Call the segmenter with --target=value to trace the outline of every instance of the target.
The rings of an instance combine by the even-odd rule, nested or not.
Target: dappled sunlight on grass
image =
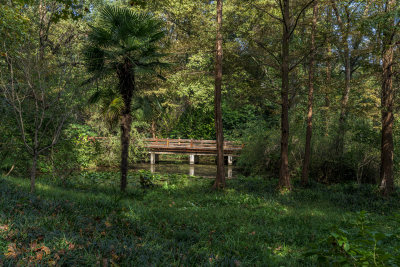
[[[27,194],[29,187],[28,180],[13,178],[0,179],[0,203],[4,208],[0,218],[0,251],[7,253],[10,245],[15,243],[20,252],[15,258],[11,257],[0,258],[1,261],[11,264],[21,261],[28,262],[31,255],[27,248],[35,241],[46,246],[51,253],[43,253],[42,258],[35,263],[51,264],[54,260],[55,264],[96,265],[106,262],[124,265],[206,265],[212,264],[223,265],[303,265],[314,264],[312,259],[304,259],[301,254],[307,249],[308,245],[324,236],[333,224],[343,224],[354,217],[353,207],[343,208],[340,204],[336,207],[331,198],[347,200],[340,193],[328,195],[322,188],[303,189],[282,195],[275,191],[275,181],[270,181],[259,178],[241,178],[229,181],[227,189],[222,192],[211,190],[211,180],[190,177],[183,175],[173,175],[157,178],[150,188],[144,189],[131,177],[128,192],[124,194],[108,189],[103,185],[117,184],[116,176],[110,175],[93,175],[87,180],[80,178],[68,182],[67,188],[63,188],[61,184],[45,178],[39,179],[37,189],[37,197]],[[373,217],[382,223],[382,227],[389,227],[381,215]]]

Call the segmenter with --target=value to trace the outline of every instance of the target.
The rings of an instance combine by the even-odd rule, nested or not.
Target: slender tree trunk
[[[288,96],[289,88],[289,59],[290,25],[289,21],[290,17],[289,8],[289,0],[283,0],[283,21],[282,48],[282,53],[281,76],[282,81],[281,96],[281,139],[281,160],[280,167],[279,186],[282,190],[283,188],[291,190],[290,178],[288,164],[288,153],[289,131],[289,118],[288,114],[289,104]]]
[[[336,153],[339,158],[343,157],[344,149],[344,137],[346,132],[347,116],[347,109],[349,97],[350,89],[351,74],[350,59],[350,55],[349,44],[345,42],[344,56],[345,70],[345,84],[342,96],[339,120],[339,124],[338,131],[336,139]]]
[[[224,188],[225,186],[224,156],[224,150],[223,146],[224,142],[223,131],[222,119],[221,98],[222,76],[222,59],[223,55],[222,42],[222,20],[223,0],[217,0],[217,23],[216,46],[216,52],[215,75],[215,93],[214,100],[215,122],[216,135],[217,157],[217,173],[214,185],[213,187],[217,189]]]
[[[327,51],[326,72],[326,82],[324,88],[325,88],[324,97],[324,110],[323,115],[325,126],[325,136],[329,135],[328,134],[329,128],[329,118],[328,116],[329,112],[328,112],[330,104],[329,96],[329,92],[331,89],[331,75],[332,67],[331,63],[332,55],[331,41],[329,37],[328,36],[327,43]],[[331,24],[332,18],[331,9],[329,5],[327,8],[327,20],[329,24],[330,26]]]
[[[381,97],[382,119],[381,142],[381,162],[380,177],[381,181],[380,188],[383,195],[387,196],[391,194],[394,190],[393,163],[393,152],[394,148],[393,143],[393,128],[394,116],[393,112],[394,100],[394,91],[392,82],[393,70],[392,68],[393,64],[393,54],[394,50],[392,42],[394,34],[386,32],[384,35],[382,57],[382,88]],[[396,1],[390,0],[385,10],[390,10],[390,7],[394,5]]]
[[[120,185],[121,191],[125,191],[127,186],[128,160],[129,155],[130,135],[132,119],[131,116],[131,104],[134,88],[135,90],[135,84],[133,72],[133,68],[129,60],[126,58],[125,64],[120,67],[117,72],[119,77],[120,84],[119,85],[121,95],[123,99],[124,104],[124,108],[121,115],[121,166],[120,164],[121,178]]]
[[[340,111],[338,128],[335,145],[336,152],[336,156],[340,159],[343,155],[344,149],[344,138],[346,130],[347,116],[347,108],[350,90],[351,73],[350,56],[351,58],[350,45],[348,41],[350,30],[350,22],[344,23],[337,7],[335,0],[331,0],[332,7],[335,13],[337,20],[341,33],[341,40],[340,40],[343,45],[342,50],[344,62],[345,74],[345,84],[344,89],[342,95]],[[347,9],[346,10],[347,17],[350,16]]]
[[[30,182],[30,192],[33,193],[35,192],[35,184],[37,168],[37,164],[38,156],[37,151],[34,151],[32,159],[31,173]]]
[[[309,81],[308,104],[307,123],[306,136],[305,151],[302,172],[302,182],[303,186],[308,185],[309,181],[309,169],[311,153],[312,124],[313,108],[314,78],[315,56],[315,36],[317,20],[318,8],[318,4],[315,0],[313,10],[313,18],[311,34],[311,49],[312,51],[310,56],[309,69]]]

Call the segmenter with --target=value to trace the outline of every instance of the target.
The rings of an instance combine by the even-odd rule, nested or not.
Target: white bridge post
[[[195,168],[192,164],[189,168],[189,176],[194,176],[195,174]]]
[[[158,163],[159,159],[159,155],[153,152],[151,152],[150,155],[150,162],[151,164],[155,164]]]
[[[194,154],[190,154],[189,157],[189,162],[191,165],[199,163],[199,156]]]
[[[229,180],[230,179],[233,177],[233,167],[232,166],[228,166],[227,175]]]
[[[231,156],[227,156],[228,164],[228,165],[232,165],[233,163],[233,157]]]

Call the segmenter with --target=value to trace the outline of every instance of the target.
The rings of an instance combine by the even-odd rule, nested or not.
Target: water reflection
[[[135,164],[134,169],[139,170],[149,170],[153,173],[168,174],[186,174],[192,176],[199,176],[207,178],[215,178],[216,172],[217,170],[216,165],[197,164],[193,165],[182,163],[160,163],[156,164],[142,163],[138,163],[140,164]],[[226,178],[230,179],[236,177],[237,173],[235,166],[225,166],[225,174]]]

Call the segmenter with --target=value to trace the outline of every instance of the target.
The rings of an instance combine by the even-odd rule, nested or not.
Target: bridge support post
[[[150,162],[151,164],[155,164],[159,162],[159,155],[155,153],[151,152],[150,155]]]
[[[189,162],[192,166],[192,164],[196,164],[199,163],[199,156],[194,154],[190,154],[189,157]]]
[[[231,179],[233,176],[233,167],[232,166],[228,166],[227,173],[228,179]]]
[[[228,162],[226,163],[230,166],[233,165],[233,157],[231,156],[225,156],[225,160],[223,161]]]
[[[150,171],[151,173],[155,173],[155,166],[156,165],[152,164],[150,166]]]
[[[189,176],[194,176],[195,174],[195,168],[193,165],[189,167]]]

